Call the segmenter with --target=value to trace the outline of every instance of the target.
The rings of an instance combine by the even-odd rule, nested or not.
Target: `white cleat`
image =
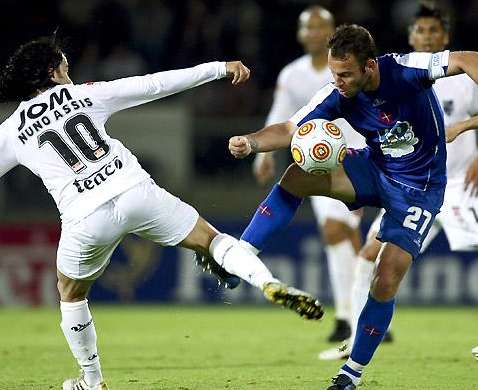
[[[109,390],[109,388],[105,382],[102,382],[96,385],[90,386],[86,383],[84,379],[84,375],[83,371],[80,371],[80,376],[77,378],[64,380],[62,388],[64,390]]]
[[[472,351],[471,351],[475,358],[478,360],[478,346],[474,348],[473,347]]]
[[[344,360],[349,358],[351,353],[350,339],[344,341],[344,342],[341,346],[328,349],[323,351],[318,354],[318,359],[321,360]]]

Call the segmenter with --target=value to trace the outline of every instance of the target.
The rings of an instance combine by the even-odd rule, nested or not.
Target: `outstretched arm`
[[[445,76],[451,76],[463,73],[465,73],[478,84],[478,52],[470,51],[458,51],[454,52],[450,52],[447,71]]]
[[[289,146],[296,127],[292,122],[288,121],[268,126],[254,133],[252,133],[242,136],[235,136],[230,138],[229,143],[229,149],[232,155],[237,158],[244,158],[252,153],[265,152],[276,150]]]
[[[159,72],[143,76],[130,77],[107,82],[102,82],[82,85],[86,93],[90,94],[92,98],[102,103],[108,116],[115,112],[142,104],[186,90],[220,78],[228,77],[232,78],[232,84],[237,85],[246,82],[249,78],[250,70],[238,60],[231,62],[213,62],[201,64],[191,68],[182,69]]]

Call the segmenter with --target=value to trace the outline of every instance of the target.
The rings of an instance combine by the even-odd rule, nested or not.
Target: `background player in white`
[[[96,331],[86,298],[92,284],[103,272],[109,262],[112,252],[126,234],[133,233],[163,245],[179,245],[211,256],[229,272],[239,275],[255,286],[262,289],[269,300],[286,306],[309,318],[319,318],[322,314],[320,304],[309,295],[280,283],[256,257],[243,248],[236,239],[218,231],[199,216],[195,209],[156,185],[147,172],[142,169],[134,155],[119,141],[112,138],[106,133],[104,125],[108,118],[117,111],[142,104],[226,76],[232,77],[232,84],[240,84],[249,79],[249,69],[240,62],[210,62],[191,68],[105,82],[74,85],[68,76],[68,64],[65,56],[53,37],[30,42],[20,47],[10,59],[0,78],[0,96],[2,100],[22,101],[15,112],[0,125],[0,177],[17,165],[23,165],[39,176],[54,199],[61,214],[62,231],[57,254],[58,286],[62,319],[61,326],[69,346],[82,371],[80,378],[65,380],[63,390],[105,390],[107,386],[103,379],[96,344]]]
[[[478,251],[478,187],[478,159],[476,133],[472,131],[460,136],[452,143],[447,143],[447,175],[448,179],[443,206],[422,246],[422,253],[442,228],[447,237],[451,250],[470,251]],[[459,134],[467,130],[478,128],[478,86],[465,73],[452,77],[436,80],[433,87],[443,109],[448,142],[452,141]],[[449,19],[438,9],[422,5],[417,12],[409,29],[409,44],[418,52],[442,52],[449,43]],[[375,238],[380,226],[382,211],[374,221],[367,235],[367,240],[359,255],[352,299],[353,316],[355,324],[366,301],[375,266],[374,262],[379,252],[381,243]],[[331,359],[348,357],[353,340],[353,336],[345,349],[332,351],[324,356]]]
[[[310,6],[299,15],[297,37],[306,53],[283,68],[278,77],[273,103],[265,125],[286,121],[299,109],[307,104],[316,93],[325,85],[333,81],[327,62],[328,51],[326,43],[335,30],[334,16],[326,9],[319,6]],[[357,253],[362,243],[359,227],[360,215],[351,211],[341,202],[332,198],[312,196],[310,201],[324,240],[335,308],[335,327],[327,339],[332,342],[342,341],[350,336],[351,304],[351,290]],[[273,152],[258,154],[255,159],[253,169],[259,183],[264,184],[273,178],[275,171]],[[345,132],[348,147],[361,148],[365,146],[365,139],[358,133],[344,124],[341,127]]]

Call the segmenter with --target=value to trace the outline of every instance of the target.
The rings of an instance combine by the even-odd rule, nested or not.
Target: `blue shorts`
[[[430,228],[443,202],[445,186],[435,185],[424,191],[401,184],[388,178],[375,164],[370,157],[368,149],[355,150],[346,156],[343,165],[346,173],[351,181],[356,193],[356,202],[345,204],[352,210],[365,206],[371,206],[385,209],[385,213],[381,221],[380,229],[377,235],[377,239],[383,242],[390,242],[410,253],[414,259],[418,256],[423,240],[427,235]]]

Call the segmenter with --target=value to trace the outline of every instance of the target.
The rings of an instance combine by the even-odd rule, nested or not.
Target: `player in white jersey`
[[[327,64],[327,40],[333,33],[335,28],[334,17],[328,10],[319,6],[310,6],[299,15],[297,37],[306,54],[286,65],[280,73],[278,78],[272,106],[266,121],[266,125],[283,122],[291,117],[297,110],[306,105],[323,86],[334,80]],[[312,196],[310,201],[324,240],[335,308],[335,327],[327,339],[331,342],[342,341],[350,336],[351,302],[351,291],[356,255],[361,245],[361,236],[359,228],[360,220],[359,214],[352,212],[340,201],[326,197]],[[272,179],[274,172],[274,161],[273,152],[258,154],[254,162],[254,173],[259,183],[263,184]],[[348,147],[355,148],[365,147],[365,139],[344,121],[340,123],[346,137]]]
[[[457,135],[467,130],[478,128],[478,87],[473,80],[465,74],[436,80],[433,87],[443,109],[448,142],[455,141],[447,144],[447,183],[443,205],[422,246],[422,253],[442,228],[447,237],[451,250],[470,251],[478,250],[478,184],[478,155],[475,132],[468,132],[456,139]],[[409,31],[409,44],[418,52],[440,52],[449,44],[449,29],[448,20],[439,10],[422,5],[416,14]],[[375,238],[380,228],[383,209],[377,216],[369,230],[366,243],[361,250],[357,263],[357,270],[353,288],[352,309],[355,325],[367,298],[381,242]],[[323,353],[323,358],[328,359],[348,358],[353,340],[353,336],[344,347]]]
[[[296,311],[307,318],[319,318],[322,314],[320,304],[308,294],[287,286],[276,280],[258,258],[247,251],[232,237],[219,232],[198,215],[196,210],[154,183],[150,176],[139,164],[136,158],[121,142],[110,137],[105,130],[105,121],[117,111],[142,104],[227,76],[232,78],[232,84],[240,84],[248,80],[250,71],[240,62],[210,62],[190,68],[104,82],[76,85],[69,79],[67,59],[53,37],[30,42],[20,47],[10,59],[0,78],[0,97],[2,101],[22,101],[14,113],[0,125],[0,177],[17,165],[23,165],[39,176],[54,199],[61,214],[62,231],[57,254],[58,286],[62,319],[61,327],[71,350],[82,370],[81,377],[63,382],[63,390],[103,390],[108,388],[102,376],[96,342],[96,332],[86,297],[91,286],[108,265],[112,252],[126,234],[133,233],[163,245],[178,245],[210,256],[227,271],[241,277],[262,290],[267,299]]]

